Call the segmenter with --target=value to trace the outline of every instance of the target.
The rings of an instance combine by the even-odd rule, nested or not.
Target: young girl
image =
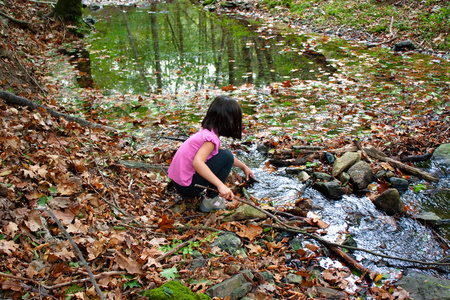
[[[253,172],[243,163],[233,156],[231,152],[220,148],[220,143],[219,136],[241,139],[242,123],[242,111],[237,101],[227,96],[222,95],[215,98],[211,104],[202,122],[203,129],[190,137],[182,144],[176,153],[169,168],[168,173],[169,177],[173,180],[177,192],[182,196],[190,198],[200,194],[205,188],[195,187],[196,184],[210,187],[219,192],[213,191],[208,189],[204,198],[200,206],[200,210],[204,212],[226,208],[224,199],[232,200],[234,196],[233,192],[224,184],[233,166],[239,167],[243,170],[247,180],[250,176],[254,177]]]

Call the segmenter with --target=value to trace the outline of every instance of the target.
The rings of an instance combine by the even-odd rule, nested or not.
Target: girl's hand
[[[255,176],[253,172],[248,166],[244,165],[243,169],[241,170],[243,170],[246,177],[247,182],[248,181],[250,177],[255,178]]]
[[[224,184],[218,187],[219,195],[225,199],[229,200],[233,200],[234,196],[233,192],[225,185]]]

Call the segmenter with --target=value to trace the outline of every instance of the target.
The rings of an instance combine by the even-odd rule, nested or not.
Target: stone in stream
[[[450,167],[450,143],[446,143],[448,144],[443,144],[434,150],[432,157],[432,161],[440,165],[442,165],[446,167]]]
[[[406,191],[408,189],[409,185],[409,184],[408,180],[396,177],[392,177],[388,179],[391,188],[395,188],[396,189],[400,192],[402,193]]]
[[[359,162],[350,167],[347,173],[350,175],[350,181],[353,185],[355,189],[360,190],[366,188],[373,180],[374,175],[372,167],[367,163],[363,161],[359,161]]]
[[[335,200],[340,199],[344,195],[344,191],[342,187],[339,182],[335,181],[330,181],[332,182],[315,182],[312,187],[320,192],[326,197]]]
[[[384,212],[389,215],[402,214],[406,213],[405,212],[404,206],[400,198],[400,195],[397,189],[390,188],[379,195],[373,200],[374,206],[375,204],[376,208]]]
[[[418,300],[439,299],[439,300],[446,299],[450,299],[450,280],[438,278],[420,273],[419,272],[411,271],[401,278],[395,285],[401,287],[409,293],[410,299]]]
[[[361,153],[359,152],[345,152],[341,157],[337,158],[333,165],[332,172],[332,176],[335,177],[339,176],[341,173],[345,171],[352,166],[352,165],[361,160]]]

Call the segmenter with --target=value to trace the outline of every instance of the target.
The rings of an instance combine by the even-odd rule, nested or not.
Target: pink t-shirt
[[[170,165],[168,172],[168,176],[177,183],[182,186],[189,186],[192,182],[192,178],[196,171],[192,165],[193,160],[198,151],[205,142],[211,142],[216,146],[207,158],[208,160],[219,152],[220,140],[213,130],[203,129],[190,137],[179,147]]]

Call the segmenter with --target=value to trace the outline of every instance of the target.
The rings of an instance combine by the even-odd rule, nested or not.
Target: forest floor
[[[169,210],[179,199],[168,186],[167,178],[159,172],[126,168],[119,162],[120,158],[136,156],[132,138],[127,134],[94,129],[61,119],[55,119],[42,109],[32,110],[0,101],[0,258],[0,299],[97,299],[97,294],[92,282],[96,281],[108,299],[140,299],[142,291],[160,285],[170,279],[179,278],[196,291],[204,291],[214,283],[220,282],[242,270],[277,271],[275,278],[278,287],[274,293],[263,289],[254,294],[255,299],[285,298],[294,299],[307,299],[312,287],[320,285],[345,291],[345,274],[330,274],[328,280],[315,279],[308,271],[309,264],[327,251],[312,245],[301,253],[292,249],[284,240],[271,239],[279,234],[274,230],[264,231],[261,223],[223,222],[223,213],[201,214],[192,209],[182,214]],[[68,110],[57,102],[58,85],[44,85],[51,71],[45,54],[77,39],[71,28],[47,18],[48,5],[35,2],[2,0],[0,4],[0,87],[3,91],[43,104],[61,112]],[[449,142],[447,120],[450,113],[447,104],[436,119],[436,112],[432,109],[417,122],[417,128],[410,128],[415,134],[386,135],[368,142],[378,147],[383,140],[383,150],[387,155],[396,156],[400,153],[404,156],[423,154],[440,144]],[[217,230],[235,231],[241,237],[249,253],[248,258],[232,258],[215,248],[210,247],[210,241]],[[290,251],[304,261],[303,267],[294,271],[306,278],[301,286],[284,283],[280,279],[294,270],[285,264],[285,254]],[[373,285],[364,289],[364,294],[385,299],[401,299],[406,294],[386,281],[384,285]],[[191,271],[193,249],[204,256],[205,265]],[[152,162],[166,164],[174,152],[161,150]],[[237,181],[243,181],[235,174],[231,182],[236,192],[240,191]],[[345,146],[346,140],[329,141],[333,147]],[[307,220],[312,228],[319,228],[318,220]],[[94,275],[90,277],[83,263],[84,258]],[[42,209],[51,210],[60,223]],[[236,207],[241,203],[236,199],[229,207]],[[71,243],[72,238],[80,252],[76,251]],[[96,120],[108,126],[107,120]],[[262,143],[275,144],[268,139]],[[274,224],[269,219],[264,225]],[[289,143],[277,147],[290,147]],[[268,12],[260,12],[270,18]]]

